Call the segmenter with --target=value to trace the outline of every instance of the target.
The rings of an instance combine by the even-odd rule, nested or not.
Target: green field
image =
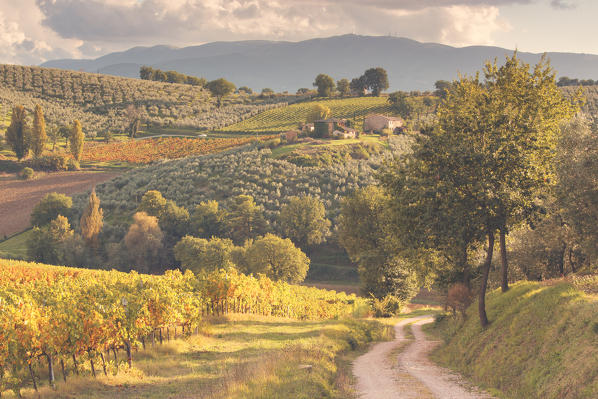
[[[26,243],[32,231],[33,230],[28,230],[24,232],[16,235],[15,235],[8,239],[0,242],[0,258],[19,259],[27,259],[27,247]]]
[[[319,100],[295,104],[284,107],[268,110],[241,122],[230,125],[220,130],[230,132],[278,132],[297,128],[300,123],[306,122],[307,115],[315,104],[321,104],[331,109],[331,117],[352,119],[357,129],[361,128],[365,116],[372,113],[391,114],[393,113],[386,97],[359,97],[357,98],[331,99]]]

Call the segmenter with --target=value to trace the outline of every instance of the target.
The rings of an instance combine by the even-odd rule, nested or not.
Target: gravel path
[[[435,365],[428,359],[427,354],[440,342],[427,340],[420,325],[432,322],[432,318],[428,316],[419,316],[400,321],[395,327],[395,341],[377,343],[365,354],[356,359],[353,366],[353,371],[357,379],[357,390],[360,399],[380,399],[384,398],[409,399],[413,398],[422,399],[434,398],[443,399],[489,399],[493,397],[465,383],[461,378],[450,371]],[[405,339],[405,327],[411,323],[414,339]]]

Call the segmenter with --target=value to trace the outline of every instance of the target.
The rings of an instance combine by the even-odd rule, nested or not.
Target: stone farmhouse
[[[363,131],[371,133],[381,133],[385,129],[390,129],[393,133],[397,133],[404,126],[404,122],[402,118],[389,116],[378,114],[373,114],[366,116],[363,126]]]

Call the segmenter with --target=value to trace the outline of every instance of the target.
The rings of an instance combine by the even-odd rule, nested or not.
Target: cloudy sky
[[[165,44],[183,46],[221,40],[265,39],[296,41],[309,38],[351,33],[370,35],[393,35],[457,46],[478,45],[494,45],[534,52],[555,51],[598,53],[598,28],[595,19],[598,14],[598,1],[594,0],[111,0],[0,0],[0,63],[38,64],[46,60],[60,58],[93,58],[112,51],[122,50],[138,45]]]

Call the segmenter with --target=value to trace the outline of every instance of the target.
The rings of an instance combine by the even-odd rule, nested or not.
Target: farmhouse
[[[349,130],[356,131],[348,126],[349,124],[346,119],[331,118],[327,119],[318,120],[314,122],[314,131],[313,136],[319,138],[329,138],[334,137],[334,131],[340,131],[344,132]],[[352,134],[355,135],[355,133]]]
[[[389,129],[395,132],[399,129],[404,126],[404,122],[402,118],[398,117],[394,117],[377,114],[373,114],[366,116],[363,126],[363,131],[373,133],[373,132],[380,133],[384,129]]]

